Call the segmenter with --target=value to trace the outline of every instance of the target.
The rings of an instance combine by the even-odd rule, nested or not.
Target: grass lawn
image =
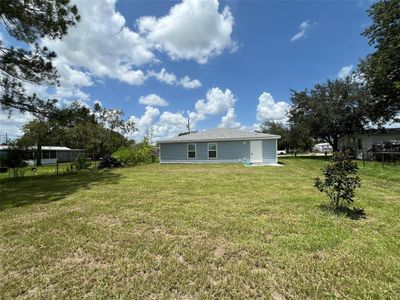
[[[356,205],[365,208],[368,218],[355,220],[342,215],[333,215],[324,209],[325,197],[313,188],[313,178],[321,174],[320,170],[326,163],[323,158],[282,158],[283,167],[261,167],[247,168],[240,165],[162,165],[156,164],[76,175],[25,178],[17,181],[1,181],[0,224],[0,298],[170,298],[265,298],[280,299],[303,298],[400,299],[400,167],[367,163],[360,171],[363,186],[357,193]]]

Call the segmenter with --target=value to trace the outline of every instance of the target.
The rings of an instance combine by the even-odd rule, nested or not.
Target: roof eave
[[[180,140],[166,140],[156,141],[157,144],[170,143],[181,143],[196,142],[200,142],[219,141],[235,141],[254,140],[264,140],[275,139],[279,139],[282,137],[278,135],[273,135],[266,137],[254,137],[234,138],[225,138],[211,139],[213,138],[207,139],[200,139]]]

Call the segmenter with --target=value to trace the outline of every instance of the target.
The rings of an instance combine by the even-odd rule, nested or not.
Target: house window
[[[57,158],[56,153],[56,151],[54,150],[42,150],[42,159],[53,159]]]
[[[217,143],[208,143],[208,158],[211,159],[216,159],[217,157]]]
[[[190,159],[195,159],[196,157],[196,144],[194,143],[189,143],[191,144],[187,144],[187,158]]]
[[[51,150],[50,153],[50,157],[49,158],[53,159],[57,158],[56,151],[55,150]]]

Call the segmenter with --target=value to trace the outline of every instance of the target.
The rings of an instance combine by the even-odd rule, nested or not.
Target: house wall
[[[276,164],[277,162],[277,140],[275,139],[271,139],[267,140],[264,140],[262,141],[263,163],[270,164]]]
[[[57,160],[59,163],[66,162],[71,162],[75,161],[78,157],[85,154],[84,150],[57,150],[56,156],[57,154]]]
[[[196,142],[196,159],[187,159],[187,142],[181,143],[164,143],[160,144],[160,163],[178,162],[210,162],[208,163],[216,162],[220,163],[225,162],[237,163],[241,160],[250,158],[250,145],[249,141],[221,141],[217,142],[217,158],[209,159],[208,154],[207,144],[213,142]]]
[[[242,161],[250,159],[250,140],[244,140],[240,141],[217,141],[217,159],[208,159],[208,153],[207,144],[212,142],[196,142],[196,159],[187,159],[187,142],[181,143],[160,143],[160,163],[191,163],[189,162],[198,163],[198,162],[205,163],[238,163]],[[263,162],[269,164],[276,163],[277,153],[277,141],[273,139],[271,140],[263,140],[262,144],[263,146]]]

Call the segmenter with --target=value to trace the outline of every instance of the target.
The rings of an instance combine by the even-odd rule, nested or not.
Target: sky
[[[98,101],[105,107],[123,109],[126,120],[134,120],[138,131],[129,137],[138,140],[148,133],[153,141],[173,136],[185,130],[188,117],[192,131],[218,127],[229,127],[253,130],[267,120],[287,122],[286,113],[291,104],[290,89],[302,90],[329,79],[342,78],[351,73],[361,59],[373,50],[361,33],[370,22],[366,11],[371,4],[370,0],[352,1],[224,1],[210,0],[150,1],[80,0],[75,1],[82,19],[62,40],[41,39],[39,43],[55,51],[58,55],[54,62],[60,76],[61,87],[55,88],[27,86],[27,92],[35,92],[44,97],[48,96],[57,97],[61,103],[67,104],[76,100],[89,107]],[[3,111],[0,115],[0,135],[4,137],[5,131],[11,138],[20,135],[20,126],[33,117],[14,113],[10,119]],[[7,33],[0,24],[0,38],[8,45],[18,44]]]

